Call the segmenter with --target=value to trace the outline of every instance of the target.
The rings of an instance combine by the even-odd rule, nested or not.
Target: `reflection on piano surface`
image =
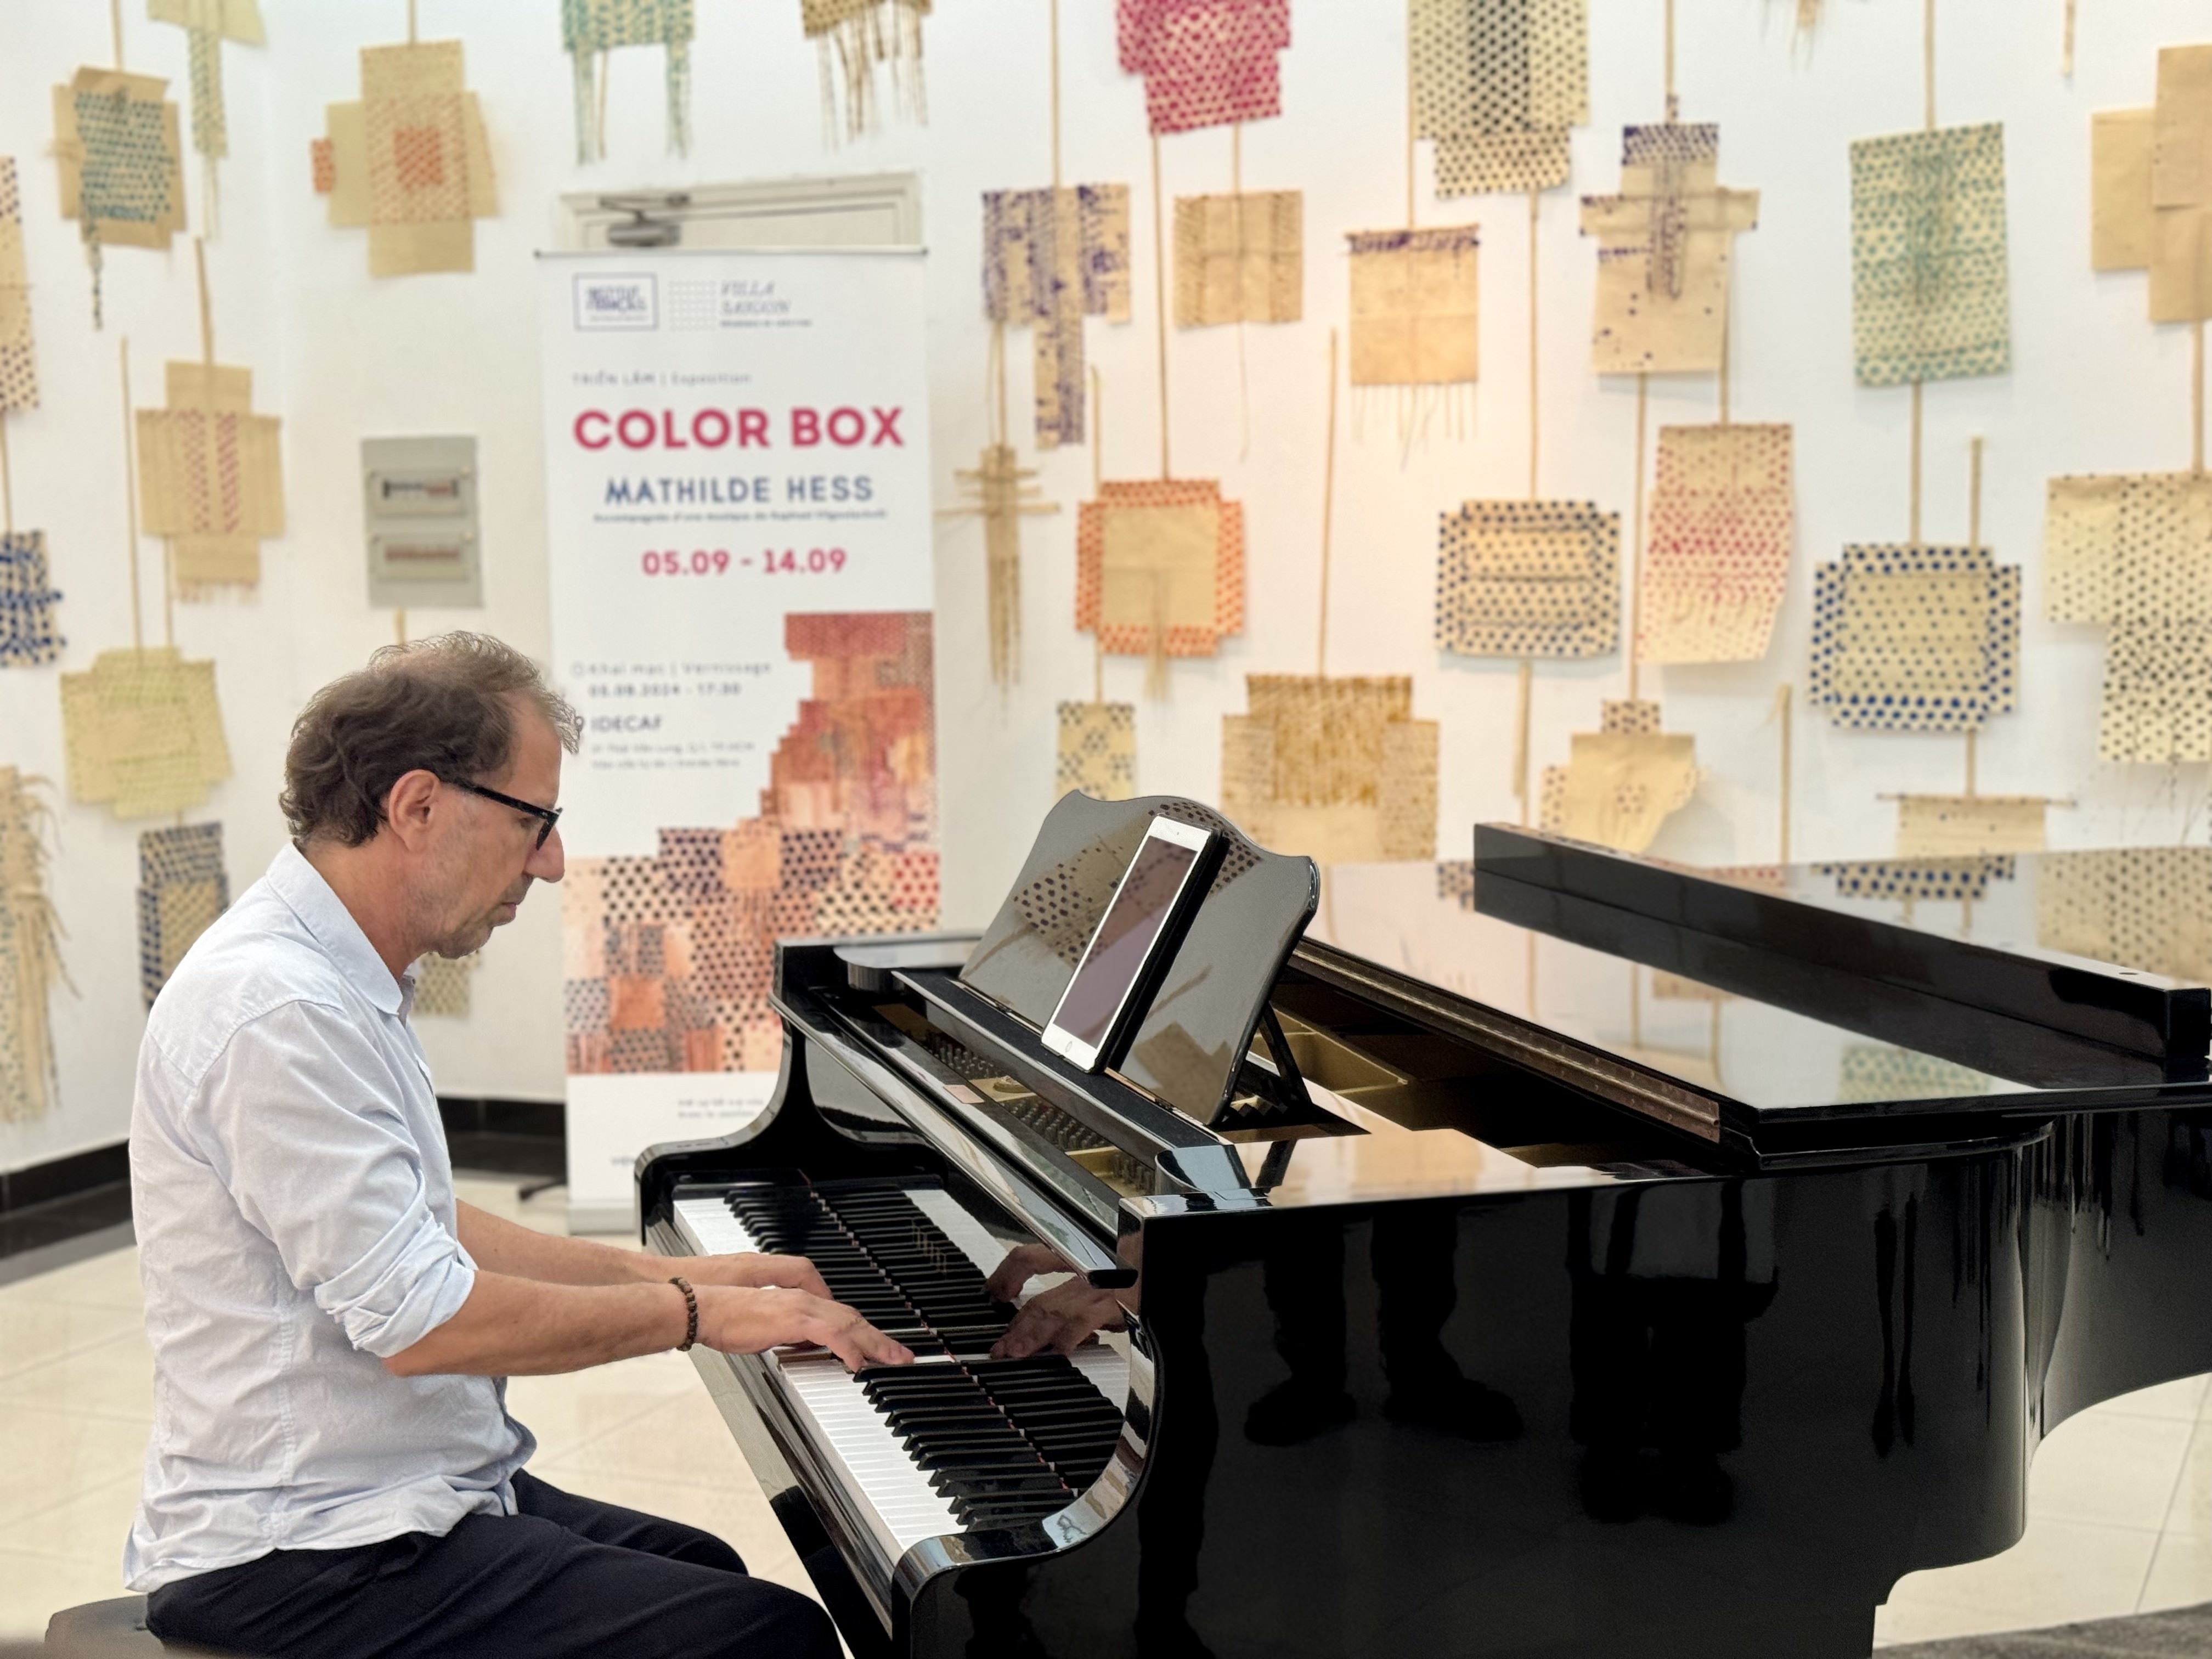
[[[1995,940],[2035,938],[2037,858],[1985,885],[1967,941],[1933,901],[1850,900],[1811,871],[1729,883],[1632,858],[1607,866],[1602,903],[1490,871],[1461,882],[1428,865],[1312,868],[1240,845],[1175,963],[1128,1074],[1076,1073],[1036,1036],[1150,811],[1220,822],[1192,803],[1072,798],[1056,808],[998,921],[980,939],[784,944],[777,964],[786,1056],[775,1102],[739,1135],[651,1150],[638,1166],[647,1239],[667,1252],[769,1248],[810,1255],[838,1294],[917,1351],[914,1368],[853,1376],[821,1352],[693,1357],[855,1655],[1678,1656],[1864,1656],[1875,1607],[1902,1573],[1994,1554],[2021,1532],[2027,1462],[2040,1437],[2085,1404],[2212,1366],[2212,1103],[2178,948],[2135,975]],[[1897,923],[1895,971],[1879,980],[1794,956],[1783,905],[1810,887]],[[2127,854],[2097,854],[2107,915],[2124,915]],[[1737,937],[1698,933],[1699,906],[1718,906]],[[1267,1017],[1251,1028],[1237,987],[1264,989]]]

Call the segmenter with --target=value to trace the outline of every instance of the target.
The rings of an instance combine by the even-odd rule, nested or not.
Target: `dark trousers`
[[[817,1604],[787,1589],[745,1576],[741,1560],[722,1540],[689,1527],[564,1492],[523,1472],[514,1478],[520,1514],[466,1516],[442,1538],[416,1533],[351,1549],[282,1551],[164,1586],[149,1597],[148,1628],[160,1638],[258,1659],[560,1659],[566,1656],[659,1659],[837,1659],[839,1645],[830,1619]]]

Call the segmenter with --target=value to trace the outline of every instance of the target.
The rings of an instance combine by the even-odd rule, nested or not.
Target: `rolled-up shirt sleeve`
[[[473,1288],[476,1270],[455,1236],[429,1208],[422,1150],[390,1103],[398,1096],[388,1060],[340,1009],[311,1000],[284,1003],[240,1026],[200,1085],[198,1114],[206,1130],[203,1151],[249,1224],[270,1239],[293,1284],[337,1322],[354,1346],[384,1359],[402,1352],[456,1315]]]

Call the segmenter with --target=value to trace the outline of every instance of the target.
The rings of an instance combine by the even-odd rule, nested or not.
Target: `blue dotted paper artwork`
[[[24,254],[20,195],[15,161],[12,157],[0,155],[0,414],[36,407],[39,395],[33,348],[29,288]]]
[[[54,608],[63,595],[52,586],[43,531],[0,533],[0,666],[46,665],[57,660],[65,642],[58,630]]]
[[[79,70],[70,84],[54,88],[55,153],[60,173],[60,210],[64,217],[78,219],[94,275],[94,326],[101,321],[101,250],[115,244],[164,249],[185,225],[178,107],[165,99],[166,80],[87,67]]]
[[[1859,545],[1844,547],[1840,560],[1816,567],[1809,696],[1839,728],[1874,731],[1964,732],[1978,729],[1992,715],[2012,712],[2016,702],[2021,587],[2019,567],[1996,565],[1988,550],[1952,546]]]
[[[1083,442],[1086,433],[1083,318],[1101,315],[1115,323],[1129,320],[1128,187],[1122,185],[1093,185],[984,193],[983,280],[986,315],[994,322],[1032,325],[1036,445],[1042,449]]]
[[[147,830],[138,837],[141,879],[137,897],[141,990],[149,1009],[191,946],[228,906],[229,891],[222,851],[222,825],[213,823]]]
[[[1735,236],[1757,227],[1759,193],[1726,189],[1717,183],[1719,141],[1717,125],[1668,123],[1625,128],[1620,191],[1582,198],[1582,230],[1600,241],[1592,368],[1599,374],[1717,372],[1723,352]]]
[[[1441,517],[1436,609],[1437,648],[1454,655],[1511,658],[1586,659],[1610,653],[1619,645],[1619,515],[1579,501],[1474,501]]]
[[[1956,858],[1910,859],[1816,865],[1817,872],[1833,878],[1839,896],[1853,899],[1978,902],[1986,896],[1991,880],[2013,881],[2017,874],[2016,860],[2009,855],[1993,854]]]
[[[1851,144],[1854,332],[1857,381],[1864,386],[1886,386],[2007,373],[2010,366],[2004,159],[2002,125],[1988,124],[1863,139]]]

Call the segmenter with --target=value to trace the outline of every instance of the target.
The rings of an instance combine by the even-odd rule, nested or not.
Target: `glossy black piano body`
[[[1133,1303],[1127,1423],[1108,1474],[1080,1502],[1041,1524],[956,1534],[885,1556],[760,1359],[701,1356],[701,1370],[856,1654],[1117,1655],[1858,1656],[1869,1651],[1874,1610],[1902,1574],[1997,1553],[2022,1530],[2027,1465],[2040,1437],[2087,1404],[2212,1367],[2212,1085],[2171,1055],[2154,1070],[2075,1044],[2063,1082],[2033,1087],[1936,1052],[1860,1042],[1883,999],[1869,993],[1839,1024],[1759,1000],[1757,983],[1656,981],[1647,965],[1480,914],[1462,865],[1329,871],[1313,928],[1283,969],[1272,1000],[1325,1123],[1292,1124],[1262,1102],[1209,1129],[1110,1085],[1087,1099],[1014,1017],[962,997],[950,973],[817,942],[781,948],[777,994],[787,1047],[775,1102],[744,1135],[649,1151],[639,1165],[647,1239],[678,1251],[675,1200],[729,1182],[933,1177],[1009,1238],[1039,1237]],[[1076,802],[1059,807],[1024,880],[1079,843],[1119,836],[1158,803]],[[960,940],[905,946],[914,963],[957,960]],[[1477,1440],[1501,1427],[1492,1389],[1510,1401],[1518,1435]]]

